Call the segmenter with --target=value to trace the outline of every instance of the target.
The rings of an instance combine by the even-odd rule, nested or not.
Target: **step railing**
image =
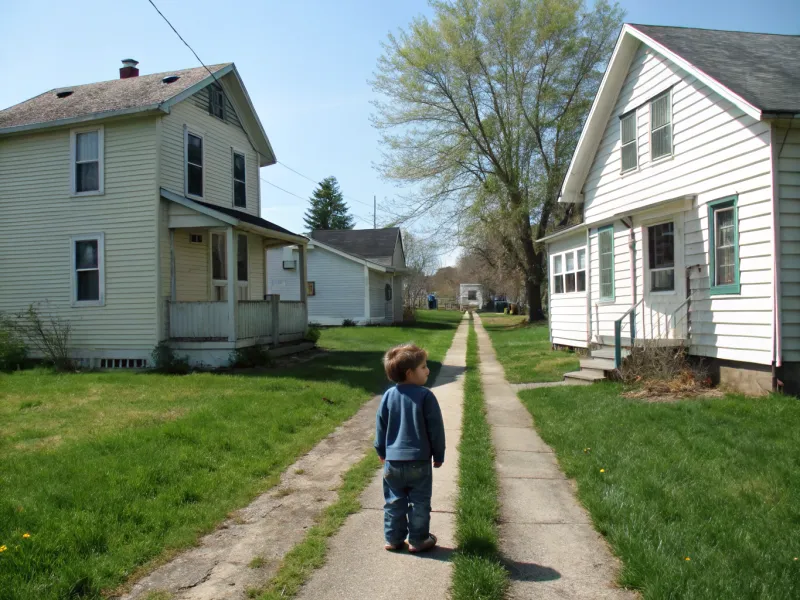
[[[614,351],[614,360],[615,368],[619,368],[622,361],[622,333],[626,326],[628,326],[632,345],[636,335],[636,308],[643,304],[644,298],[641,299],[623,313],[621,317],[614,322],[614,340],[615,344]]]

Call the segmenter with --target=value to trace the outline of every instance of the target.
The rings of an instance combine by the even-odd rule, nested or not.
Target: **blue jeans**
[[[429,536],[432,487],[432,468],[431,461],[392,461],[386,460],[383,472],[383,486],[385,502],[384,509],[384,526],[386,543],[400,544],[408,537],[409,543],[416,546],[422,544]]]

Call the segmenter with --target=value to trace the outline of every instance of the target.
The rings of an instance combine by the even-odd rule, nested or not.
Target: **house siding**
[[[587,315],[586,292],[579,292],[554,294],[552,284],[553,279],[551,269],[547,268],[550,278],[550,296],[549,313],[551,333],[551,343],[560,345],[587,348]],[[586,248],[586,235],[584,231],[562,239],[555,240],[548,245],[548,255],[558,254],[569,251]],[[588,255],[587,258],[587,289],[589,284],[588,269]]]
[[[771,363],[772,340],[770,323],[772,307],[771,178],[770,126],[754,119],[649,48],[641,45],[634,57],[583,188],[586,223],[598,224],[618,213],[630,213],[652,204],[695,194],[694,206],[683,213],[685,264],[691,270],[692,310],[691,352],[697,355],[765,364]],[[707,202],[738,193],[741,295],[709,296]],[[615,302],[595,304],[598,292],[596,278],[592,277],[593,316],[599,313],[601,333],[610,334],[614,322],[632,303],[627,229],[618,220],[615,224]],[[673,156],[653,162],[649,157],[649,100],[670,87],[672,91]],[[639,165],[636,171],[620,175],[619,116],[636,109]],[[642,230],[640,225],[634,227],[637,241],[637,288],[643,283]],[[597,229],[591,229],[591,269],[597,274]],[[753,315],[746,323],[742,323],[741,314]]]
[[[0,311],[18,311],[33,303],[41,303],[42,310],[71,322],[71,345],[77,358],[107,357],[128,358],[148,358],[158,340],[156,300],[157,296],[156,262],[157,251],[157,145],[156,122],[155,118],[138,118],[104,123],[104,194],[98,196],[70,197],[70,129],[65,129],[0,139],[0,221],[6,225],[0,240],[0,282]],[[71,237],[76,235],[103,233],[105,248],[105,306],[71,307]]]
[[[175,229],[174,234],[176,285],[176,301],[183,302],[209,301],[209,285],[210,271],[209,258],[210,236],[209,231],[202,229]],[[192,233],[202,235],[202,243],[194,243],[190,242]],[[169,284],[167,290],[170,295]]]
[[[387,283],[391,284],[391,274],[369,270],[370,315],[371,319],[382,319],[391,321],[393,317],[392,312],[392,301],[387,302],[385,298],[385,286]]]
[[[204,89],[193,96],[173,106],[170,113],[162,118],[160,185],[176,194],[185,195],[184,125],[192,132],[203,136],[204,156],[204,196],[202,200],[208,203],[240,210],[259,216],[259,173],[258,156],[241,126],[228,121],[223,121],[209,114],[207,96],[208,92]],[[246,168],[247,208],[233,207],[232,148],[246,154]]]
[[[800,129],[794,128],[777,127],[775,131],[774,145],[777,174],[780,234],[781,314],[782,336],[782,355],[784,361],[796,362],[800,361]]]

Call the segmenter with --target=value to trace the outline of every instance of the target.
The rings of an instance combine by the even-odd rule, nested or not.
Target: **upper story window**
[[[204,178],[204,162],[203,137],[197,134],[192,133],[187,130],[185,132],[185,154],[186,160],[185,177],[186,195],[201,198],[203,197]]]
[[[671,90],[669,90],[650,101],[650,107],[651,151],[651,159],[655,160],[672,154],[672,121]]]
[[[637,168],[638,163],[638,156],[636,126],[636,110],[620,118],[621,159],[621,173]]]
[[[71,278],[72,296],[72,306],[104,306],[104,235],[102,234],[75,236],[71,238],[71,257],[72,273]]]
[[[233,162],[232,166],[233,172],[233,204],[237,207],[246,207],[246,161],[245,154],[233,151]]]
[[[730,294],[739,294],[741,290],[739,274],[739,242],[737,197],[733,196],[714,201],[709,203],[710,275],[711,282],[710,291],[711,295]]]
[[[553,282],[552,286],[553,294],[580,292],[585,292],[586,286],[586,252],[585,248],[553,255],[552,261],[553,265]]]
[[[104,131],[102,127],[93,128],[77,129],[71,131],[71,161],[72,165],[71,180],[71,195],[98,195],[104,192]]]
[[[209,107],[210,114],[224,120],[225,116],[225,99],[223,90],[219,85],[214,84],[209,87],[210,98]]]

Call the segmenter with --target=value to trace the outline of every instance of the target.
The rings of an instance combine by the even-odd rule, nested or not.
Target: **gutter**
[[[148,113],[156,114],[166,112],[162,110],[159,104],[146,105],[147,106],[101,112],[56,120],[9,127],[0,129],[0,136],[43,129],[48,129],[77,124],[108,118]]]

